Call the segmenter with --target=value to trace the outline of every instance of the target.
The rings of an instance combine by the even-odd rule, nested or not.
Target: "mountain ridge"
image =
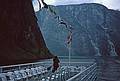
[[[73,33],[75,33],[75,35],[73,37],[72,50],[71,55],[90,56],[102,55],[103,56],[114,56],[119,55],[119,46],[117,45],[120,40],[115,38],[117,36],[118,39],[119,37],[119,25],[120,19],[119,21],[120,13],[119,11],[112,10],[100,4],[92,3],[84,3],[86,4],[72,5],[53,6],[51,6],[52,9],[56,11],[56,12],[58,16],[58,13],[62,20],[63,20],[74,28]],[[56,54],[68,56],[68,49],[65,42],[67,38],[68,34],[68,32],[65,28],[64,25],[60,25],[58,20],[57,20],[54,18],[55,16],[45,9],[40,10],[42,11],[36,13],[38,20],[39,25],[41,25],[41,29],[46,42],[48,47],[52,52]],[[60,51],[61,50],[63,51]]]

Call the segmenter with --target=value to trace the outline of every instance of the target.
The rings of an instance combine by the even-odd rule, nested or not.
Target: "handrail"
[[[30,63],[20,64],[12,65],[4,66],[0,66],[0,68],[5,68],[16,67],[28,65],[32,65],[44,63],[46,62],[33,62],[35,63]],[[92,62],[70,62],[73,63],[94,63]],[[69,63],[67,62],[61,62],[64,63]],[[49,63],[50,63],[50,62],[49,61]]]
[[[96,75],[95,71],[97,71],[97,69],[95,69],[93,73],[88,77],[86,81],[90,81],[88,80],[92,77],[95,77]],[[97,67],[96,66],[96,68],[97,68]]]
[[[95,63],[86,69],[77,74],[66,81],[72,81],[77,77],[78,77],[83,73],[91,68],[97,64]]]
[[[93,62],[70,62],[73,63],[90,63],[88,64],[93,63],[95,62]],[[69,63],[67,62],[61,62],[64,63]]]
[[[92,79],[94,81],[95,81],[96,75],[95,73]]]
[[[95,68],[91,70],[88,74],[84,76],[81,80],[84,80],[90,73],[94,71],[97,67],[93,67]]]
[[[20,64],[12,65],[4,66],[0,66],[0,69],[4,68],[17,67],[23,66],[32,65],[44,63],[44,61],[42,62],[38,62],[30,63]]]

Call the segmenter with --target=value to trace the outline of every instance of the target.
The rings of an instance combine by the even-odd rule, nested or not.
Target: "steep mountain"
[[[68,5],[54,6],[50,6],[63,21],[73,28],[72,32],[73,32],[72,38],[71,55],[74,56],[91,56],[89,57],[96,56],[115,56],[119,55],[120,57],[120,37],[119,33],[120,29],[120,12],[115,10],[111,10],[104,6],[99,4],[91,3],[85,3],[87,4],[73,5]],[[66,29],[65,25],[59,24],[60,22],[55,17],[57,16],[53,14],[47,9],[42,8],[39,12],[36,13],[36,14],[38,18],[38,22],[41,27],[41,30],[45,39],[45,41],[47,45],[51,52],[55,54],[59,54],[59,56],[68,56],[68,50],[67,43],[66,43],[68,35],[68,31]]]

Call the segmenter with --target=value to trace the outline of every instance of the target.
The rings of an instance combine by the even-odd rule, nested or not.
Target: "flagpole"
[[[71,61],[71,52],[72,40],[72,33],[73,32],[69,31],[68,42],[68,47],[69,59],[68,58],[69,61],[68,62],[70,67]]]
[[[69,52],[69,67],[71,63],[71,42],[70,42],[68,50]]]
[[[71,52],[72,40],[72,33],[73,32],[69,31],[68,42],[68,65],[69,69],[68,67],[69,71],[69,78],[70,76],[70,71],[71,59]]]

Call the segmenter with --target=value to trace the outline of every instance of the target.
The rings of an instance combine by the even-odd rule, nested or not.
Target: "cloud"
[[[54,6],[55,5],[60,5],[73,4],[78,4],[87,3],[91,3],[93,1],[91,0],[55,0]]]
[[[39,11],[39,4],[37,0],[33,0],[32,2],[34,10],[37,11]]]
[[[120,9],[120,4],[119,6],[120,0],[52,0],[55,2],[51,4],[54,5],[63,5],[72,4],[76,4],[89,3],[98,3],[102,4],[111,9]]]
[[[56,0],[44,0],[44,2],[46,2],[48,4],[54,4]]]
[[[100,3],[104,5],[110,9],[120,9],[120,4],[119,6],[120,0],[93,0],[94,3]]]
[[[54,5],[62,5],[75,4],[89,3],[99,3],[104,5],[110,9],[116,9],[114,10],[119,9],[120,11],[120,4],[119,6],[120,0],[44,0],[47,4]],[[35,11],[38,11],[39,9],[39,5],[37,0],[33,0],[33,2],[32,0]]]

